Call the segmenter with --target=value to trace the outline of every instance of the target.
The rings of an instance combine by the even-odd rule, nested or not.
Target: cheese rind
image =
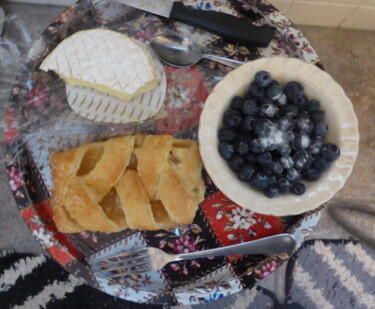
[[[125,102],[142,93],[150,91],[156,87],[160,80],[160,75],[149,52],[137,41],[125,35],[115,31],[104,29],[92,29],[77,32],[61,42],[46,58],[39,67],[43,71],[47,71],[51,70],[58,74],[63,80],[72,85],[87,86],[95,89],[101,92],[107,93]]]

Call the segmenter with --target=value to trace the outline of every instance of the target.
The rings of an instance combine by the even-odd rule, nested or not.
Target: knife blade
[[[267,47],[273,36],[275,30],[271,27],[266,25],[262,26],[255,26],[244,20],[234,16],[220,12],[192,9],[185,6],[182,1],[164,0],[116,0],[127,5],[150,13],[197,27],[218,35],[222,37],[228,41],[242,44],[248,46]]]

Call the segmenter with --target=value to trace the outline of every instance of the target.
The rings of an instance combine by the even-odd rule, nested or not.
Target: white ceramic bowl
[[[200,118],[199,135],[200,151],[204,165],[213,182],[226,196],[239,205],[259,213],[278,216],[295,215],[314,209],[330,199],[343,187],[352,170],[357,157],[359,140],[358,123],[351,102],[340,85],[336,83],[330,75],[313,65],[294,58],[272,57],[274,58],[263,58],[245,63],[228,74],[217,84],[207,99]],[[271,73],[272,77],[282,84],[293,80],[298,81],[302,84],[309,99],[318,99],[326,115],[325,120],[329,129],[325,140],[335,144],[341,149],[341,155],[321,177],[318,181],[312,182],[303,181],[306,186],[306,192],[300,196],[291,194],[283,195],[270,199],[260,192],[253,189],[246,183],[239,181],[236,176],[229,168],[226,161],[219,156],[218,149],[218,131],[222,124],[223,113],[228,109],[231,99],[237,95],[244,95],[250,83],[254,78],[256,71],[265,70]]]

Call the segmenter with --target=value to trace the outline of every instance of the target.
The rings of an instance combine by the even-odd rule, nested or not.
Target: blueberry
[[[307,169],[311,166],[312,162],[310,156],[304,151],[299,151],[295,153],[293,157],[294,163],[294,168],[297,170]]]
[[[314,127],[314,125],[313,121],[309,118],[303,116],[296,118],[296,127],[302,132],[309,134],[313,131]]]
[[[295,104],[301,109],[305,108],[308,103],[308,97],[307,99],[306,95],[304,95],[300,98],[298,99],[293,103]]]
[[[245,161],[245,157],[242,156],[237,154],[238,155],[234,155],[228,162],[229,167],[235,172],[238,172],[240,169],[244,164],[246,160]]]
[[[295,169],[293,168],[289,168],[286,173],[285,177],[289,182],[294,183],[298,182],[300,181],[302,177],[300,173]]]
[[[276,127],[275,123],[272,121],[268,119],[257,119],[259,120],[255,120],[253,124],[253,128],[256,135],[261,138],[269,137],[271,133],[271,132],[275,131]]]
[[[283,168],[287,170],[292,168],[294,166],[294,162],[292,158],[289,156],[285,156],[280,158],[280,163],[282,164]]]
[[[237,174],[237,176],[239,180],[247,182],[250,181],[251,178],[255,171],[255,170],[252,164],[250,163],[245,163],[240,169]]]
[[[266,87],[272,82],[272,78],[270,73],[266,71],[259,71],[255,74],[255,78],[254,79],[257,84],[261,87]]]
[[[280,84],[277,80],[273,79],[270,84],[269,86],[274,85],[279,85],[280,87]]]
[[[262,117],[269,118],[273,118],[277,116],[279,112],[279,107],[274,104],[264,104],[260,106],[259,111],[259,115]]]
[[[301,195],[305,193],[306,189],[305,185],[302,183],[298,182],[298,183],[293,184],[291,188],[291,192],[296,195]]]
[[[315,156],[315,155],[319,154],[323,145],[323,143],[322,139],[318,137],[315,137],[311,139],[311,142],[309,148],[310,153]]]
[[[279,145],[278,143],[270,142],[268,139],[268,142],[266,138],[265,142],[267,143],[267,151],[273,152],[278,149]]]
[[[279,189],[277,185],[278,184],[274,184],[270,186],[264,191],[264,194],[269,198],[273,198],[279,195],[280,194]]]
[[[267,141],[267,150],[273,152],[278,149],[279,145],[278,143],[271,142]]]
[[[300,117],[305,118],[310,118],[310,114],[305,110],[300,110],[299,115],[298,114],[297,118],[302,118]]]
[[[284,87],[284,92],[288,100],[288,101],[295,102],[302,98],[304,94],[304,89],[302,85],[298,82],[294,81],[290,82],[288,82]]]
[[[266,89],[266,97],[272,100],[276,100],[281,97],[282,93],[282,89],[280,85],[276,80],[272,80],[272,81],[268,86]]]
[[[243,102],[241,109],[243,113],[243,114],[248,115],[256,115],[258,110],[257,102],[253,99],[248,99]]]
[[[322,173],[314,168],[310,168],[303,172],[303,178],[309,181],[315,181],[319,179]]]
[[[322,155],[317,155],[319,156],[316,156],[313,162],[313,167],[314,165],[315,169],[321,172],[322,172],[328,169],[330,166],[329,162],[326,161]]]
[[[258,138],[254,139],[253,139],[250,145],[250,150],[254,153],[261,153],[266,151],[267,147],[267,143],[265,143],[262,139]]]
[[[230,142],[234,147],[235,148],[237,144],[241,142],[242,140],[243,142],[243,137],[239,134],[237,134],[235,138],[235,139]]]
[[[252,82],[249,86],[248,91],[250,97],[258,99],[263,98],[265,94],[265,88],[260,87],[256,82]]]
[[[323,157],[327,162],[331,162],[336,160],[340,155],[340,149],[335,144],[329,143],[327,143],[322,146],[321,153]]]
[[[284,178],[280,178],[279,180],[278,178],[277,184],[279,189],[279,193],[282,194],[284,194],[289,193],[291,185],[289,181],[288,180]]]
[[[231,128],[227,127],[222,127],[224,128],[219,129],[218,133],[218,137],[220,141],[228,141],[226,142],[232,141],[234,140],[236,136],[236,132]]]
[[[238,154],[243,155],[247,155],[249,153],[250,149],[249,145],[246,143],[242,141],[240,142],[236,145],[235,150]]]
[[[283,167],[280,161],[273,161],[271,167],[275,175],[281,175],[283,171]]]
[[[263,98],[258,100],[258,105],[261,106],[264,104],[273,104],[274,101],[268,98]]]
[[[255,137],[249,132],[245,132],[243,133],[242,133],[241,137],[241,141],[242,141],[248,144],[249,145],[250,145],[252,141]]]
[[[241,130],[245,132],[249,132],[252,131],[253,127],[253,123],[255,119],[253,116],[247,116],[242,120],[241,125]]]
[[[231,101],[230,105],[232,109],[239,110],[241,109],[243,102],[243,98],[240,96],[235,96]]]
[[[303,150],[309,147],[311,141],[310,137],[306,134],[302,133],[303,134],[297,134],[292,142],[292,148],[298,151],[299,150]]]
[[[256,155],[250,152],[250,153],[247,154],[246,157],[247,162],[251,164],[255,164],[256,162]]]
[[[297,133],[293,132],[292,130],[288,130],[286,133],[287,139],[288,141],[293,142],[296,137]]]
[[[282,145],[278,145],[277,148],[278,153],[283,157],[285,157],[289,156],[292,151],[292,149],[290,145],[288,144],[280,144]]]
[[[305,107],[308,112],[311,113],[318,111],[320,108],[320,102],[316,100],[312,100],[305,106],[307,107]]]
[[[265,174],[270,177],[273,177],[274,176],[274,172],[271,166],[272,165],[264,165],[266,166],[261,166],[260,171],[261,171]]]
[[[233,145],[230,144],[226,142],[220,142],[218,148],[219,153],[221,156],[223,158],[227,160],[231,159],[234,153],[234,149]]]
[[[235,110],[229,110],[224,113],[223,121],[226,126],[233,127],[238,127],[240,124],[242,120],[242,117],[241,113]]]
[[[258,164],[259,164],[263,166],[271,165],[272,161],[272,156],[270,152],[264,152],[257,155],[257,160]]]
[[[274,183],[274,179],[271,177],[262,172],[258,172],[253,175],[250,181],[250,184],[255,188],[259,190],[263,190],[269,186]]]
[[[287,104],[281,107],[281,113],[287,116],[291,117],[295,117],[299,115],[299,109],[296,105],[292,104]]]
[[[322,110],[311,113],[311,118],[314,123],[316,123],[322,121],[324,119],[325,115],[324,111],[320,111]]]
[[[287,99],[285,94],[283,94],[277,99],[276,100],[276,104],[280,106],[283,106],[287,104]]]
[[[281,130],[281,131],[285,132],[291,128],[293,123],[292,121],[289,117],[283,116],[277,121],[276,125],[277,129]]]
[[[314,135],[318,137],[324,138],[327,134],[328,130],[328,126],[323,122],[317,122],[315,125],[313,132]]]

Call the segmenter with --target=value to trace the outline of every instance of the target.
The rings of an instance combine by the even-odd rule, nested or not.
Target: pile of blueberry
[[[319,180],[321,173],[329,168],[331,163],[340,156],[340,150],[335,144],[323,142],[328,130],[327,124],[323,121],[326,114],[320,108],[320,102],[316,100],[309,100],[304,93],[301,83],[294,81],[286,83],[283,87],[266,71],[258,71],[249,86],[247,95],[243,97],[237,96],[232,99],[229,109],[223,115],[223,125],[218,132],[219,144],[219,154],[227,161],[229,166],[236,174],[239,180],[247,182],[255,189],[263,192],[267,197],[272,198],[282,194],[292,193],[298,195],[302,195],[306,189],[301,180],[314,181]]]

